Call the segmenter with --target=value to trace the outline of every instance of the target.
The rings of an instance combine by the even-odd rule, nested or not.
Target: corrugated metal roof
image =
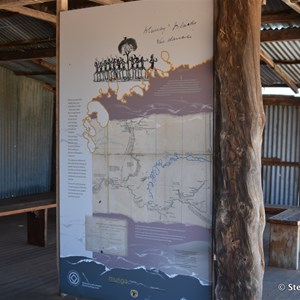
[[[275,60],[288,60],[286,61],[296,60],[300,58],[300,38],[299,40],[287,41],[281,41],[267,42],[261,43],[261,48]]]
[[[56,45],[55,39],[56,35],[56,30],[55,25],[39,20],[19,14],[7,12],[3,10],[0,10],[0,53],[19,53],[39,49],[37,50],[53,48],[54,49]],[[16,60],[14,61],[1,61],[0,65],[16,73],[35,73],[40,73],[36,75],[27,75],[30,77],[46,83],[55,86],[55,74],[51,74],[47,69],[29,60]],[[55,59],[49,59],[49,63],[51,61],[55,66]]]
[[[300,28],[300,16],[299,18],[299,22],[293,21],[281,23],[270,23],[262,24],[262,30],[279,30],[293,28]]]
[[[300,40],[295,40],[291,41],[281,41],[267,42],[261,43],[261,48],[272,58],[274,62],[279,61],[277,65],[300,87],[300,64],[286,64],[279,62],[281,61],[285,61],[289,62],[293,61],[300,60]],[[264,86],[281,85],[285,85],[285,83],[273,70],[268,67],[261,65],[261,73],[262,81]]]
[[[261,83],[263,87],[281,86],[285,86],[285,82],[283,81],[281,77],[280,77],[271,69],[266,65],[261,65],[260,69],[261,71]]]
[[[298,86],[299,86],[300,78],[300,64],[296,64],[292,65],[280,65],[280,66],[285,72],[287,74],[293,79]]]
[[[266,5],[262,5],[262,12],[265,13],[269,13],[282,12],[290,9],[283,1],[279,0],[267,0],[267,4]]]
[[[283,40],[270,42],[262,42],[261,47],[284,72],[300,87],[300,65],[295,62],[300,60],[300,33],[299,35],[299,39],[286,41]],[[300,29],[300,14],[298,14],[289,6],[280,0],[268,0],[266,5],[262,6],[262,21],[261,31],[267,31],[295,29]],[[276,74],[274,70],[265,65],[261,65],[261,79],[263,86],[286,86],[286,83]],[[286,61],[290,64],[285,64],[281,61]],[[283,20],[279,24],[278,20]],[[291,64],[292,60],[295,63]]]
[[[31,18],[23,15],[17,14],[12,14],[11,16],[4,18],[0,18],[0,44],[18,41],[30,40],[39,39],[51,38],[55,37],[56,31],[55,26],[47,22]]]
[[[45,61],[53,65],[56,65],[56,57],[53,57],[49,58],[44,58]]]

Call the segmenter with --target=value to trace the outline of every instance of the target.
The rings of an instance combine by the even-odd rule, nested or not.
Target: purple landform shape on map
[[[181,66],[170,72],[168,77],[161,77],[157,75],[155,78],[150,78],[150,86],[149,90],[145,92],[143,96],[136,94],[131,95],[126,98],[127,102],[123,103],[117,99],[115,93],[109,93],[110,95],[103,95],[92,100],[100,102],[105,108],[110,116],[110,120],[123,120],[144,117],[154,114],[169,114],[177,116],[181,116],[200,113],[201,112],[212,112],[213,108],[213,62],[210,60],[205,63],[189,68],[189,66]]]

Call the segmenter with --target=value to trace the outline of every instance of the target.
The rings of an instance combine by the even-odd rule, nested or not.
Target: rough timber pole
[[[263,232],[265,221],[261,184],[261,146],[264,117],[262,102],[259,65],[260,45],[260,34],[261,0],[217,0],[217,26],[216,75],[217,87],[216,91],[217,105],[217,114],[216,135],[218,140],[216,144],[217,162],[217,184],[215,202],[216,219],[215,228],[216,279],[215,292],[216,299],[233,300],[253,299],[258,300],[262,298],[262,283],[264,271],[263,240]]]

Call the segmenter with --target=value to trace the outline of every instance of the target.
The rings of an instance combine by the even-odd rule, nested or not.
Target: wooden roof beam
[[[54,46],[53,48],[41,49],[31,49],[26,51],[0,52],[0,61],[6,61],[25,60],[29,60],[41,58],[50,57],[54,57],[56,54],[56,49]]]
[[[293,11],[292,12],[288,11],[284,12],[274,13],[266,13],[262,14],[262,18],[261,20],[262,24],[276,23],[295,22],[300,22],[300,15],[297,13]]]
[[[299,40],[300,34],[300,28],[290,28],[292,29],[273,30],[267,30],[261,31],[261,42],[281,41],[294,40]]]
[[[44,39],[40,39],[28,40],[16,41],[8,43],[0,43],[0,49],[7,48],[12,48],[26,46],[32,46],[41,44],[54,43],[56,42],[56,39],[54,38],[48,38]]]
[[[282,2],[283,2],[294,10],[299,14],[300,14],[300,1],[298,0],[282,0]]]
[[[32,61],[37,64],[41,66],[54,73],[56,73],[56,66],[52,64],[51,64],[46,61],[42,59],[33,59]]]
[[[114,4],[121,3],[125,2],[122,0],[89,0],[89,1],[100,4],[105,5],[109,5]]]
[[[44,82],[43,88],[49,91],[54,93],[56,88],[53,86],[49,84],[45,83]]]
[[[33,9],[21,6],[14,6],[10,5],[8,6],[1,6],[0,8],[6,10],[15,12],[31,17],[45,21],[55,24],[56,24],[56,16],[48,13],[43,12]]]
[[[17,76],[27,76],[25,77],[31,76],[46,75],[52,75],[56,76],[55,75],[54,73],[49,71],[43,72],[44,71],[34,72],[21,72],[17,71],[19,72],[15,72],[13,73]]]
[[[54,0],[0,0],[0,9],[5,6],[22,6],[38,4],[43,3],[50,2],[54,2]]]
[[[298,60],[274,60],[275,65],[276,64],[289,65],[299,64],[300,66],[300,59],[296,59]]]
[[[283,79],[286,84],[296,93],[298,93],[298,89],[297,85],[289,75],[276,65],[272,59],[265,51],[261,50],[260,56],[261,60],[265,62],[270,68],[274,70],[274,71],[279,77]]]
[[[300,98],[298,97],[291,96],[275,95],[264,95],[263,97],[263,101],[264,105],[276,105],[293,106],[300,106]]]

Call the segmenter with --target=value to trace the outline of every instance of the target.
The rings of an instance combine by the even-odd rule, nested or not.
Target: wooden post
[[[217,184],[215,196],[215,255],[216,259],[215,268],[215,293],[216,299],[240,299],[261,299],[264,268],[263,239],[263,233],[265,222],[261,183],[261,151],[262,133],[264,125],[264,116],[261,92],[260,73],[260,40],[261,0],[217,0],[216,51],[216,107],[217,111],[216,132],[216,178]]]

